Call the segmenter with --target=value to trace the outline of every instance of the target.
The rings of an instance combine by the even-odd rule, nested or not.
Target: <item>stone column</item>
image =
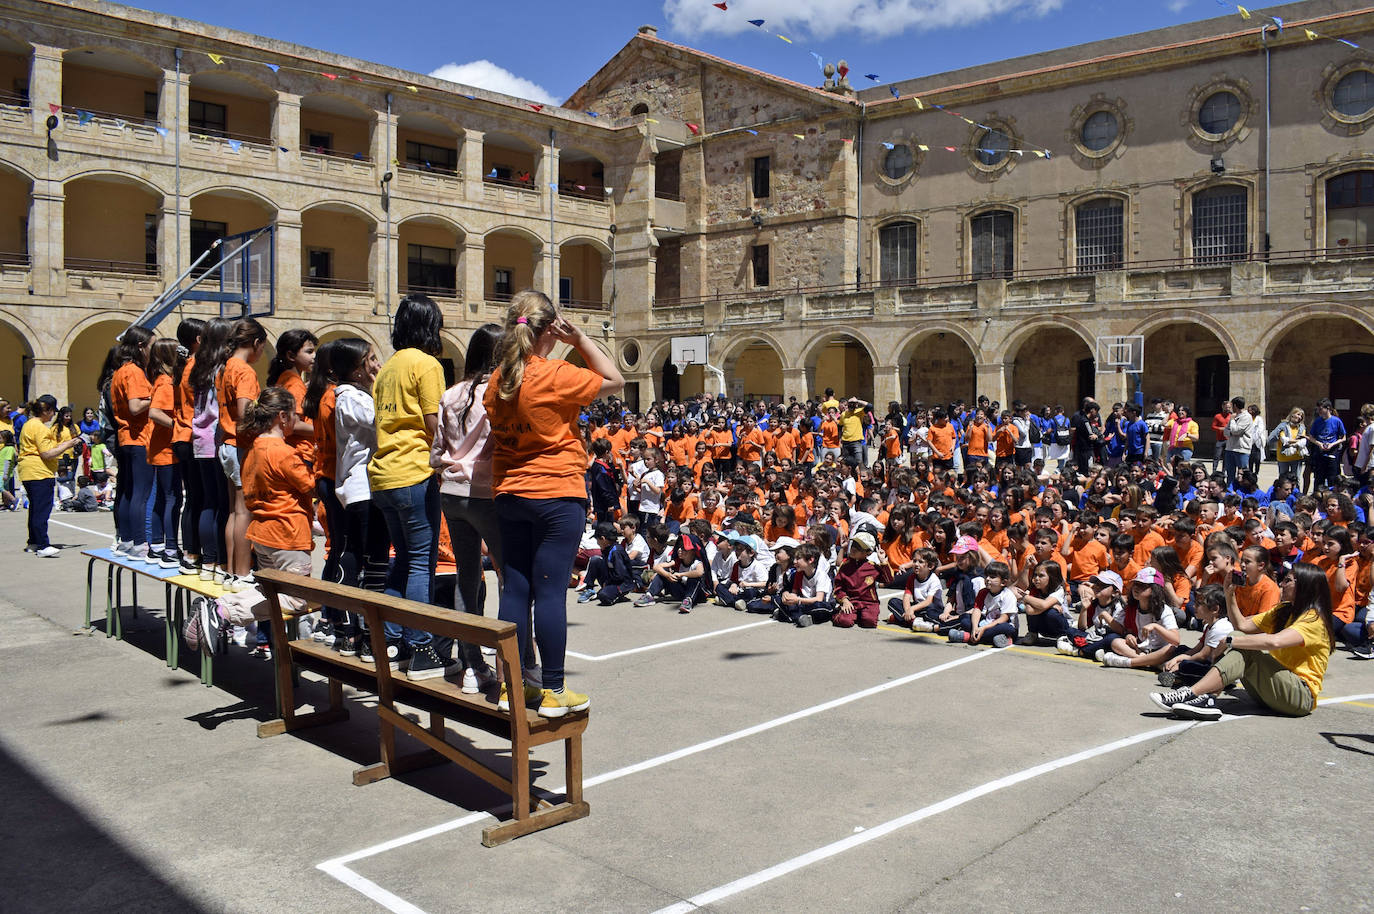
[[[901,384],[901,371],[899,366],[893,365],[874,365],[873,370],[873,402],[875,410],[880,415],[885,413],[889,402],[903,400]]]
[[[543,247],[542,253],[536,251],[536,258],[542,258],[544,262],[542,270],[537,259],[536,268],[533,272],[533,288],[544,293],[557,304],[559,296],[559,286],[558,279],[560,275],[561,257],[557,246],[547,242]]]
[[[160,125],[171,131],[186,131],[189,121],[189,75],[183,72],[179,74],[174,69],[163,71],[159,93],[158,116]],[[172,151],[170,137],[167,152]]]
[[[30,260],[30,283],[36,296],[65,296],[64,193],[60,182],[35,180],[32,189],[27,241]]]
[[[799,403],[806,401],[810,394],[810,382],[808,370],[803,367],[798,368],[782,368],[783,388],[783,398],[785,402],[794,397]]]
[[[475,201],[482,199],[483,170],[482,166],[483,158],[484,131],[465,128],[459,153],[459,167],[464,185],[466,199]]]
[[[485,247],[481,236],[468,235],[464,240],[462,259],[464,269],[463,282],[463,297],[467,303],[474,307],[485,299],[485,284],[486,276]]]
[[[390,300],[393,311],[399,301],[398,291],[401,285],[398,269],[400,260],[399,246],[399,233],[394,221],[388,234],[386,222],[379,222],[375,230],[369,275],[374,295],[374,310],[380,311],[385,308],[385,303]]]
[[[160,227],[158,237],[158,257],[159,269],[165,286],[169,286],[190,266],[189,251],[189,229],[191,205],[188,198],[179,198],[173,193],[168,193],[164,197],[160,212]],[[212,267],[217,258],[228,251],[222,250],[212,253],[201,266]]]
[[[1285,416],[1290,404],[1276,403],[1277,410],[1271,413],[1265,400],[1266,394],[1265,359],[1234,360],[1229,363],[1229,389],[1230,397],[1242,396],[1247,404],[1256,403],[1261,404],[1261,415],[1265,417],[1267,426],[1272,429],[1279,416]]]
[[[1010,387],[1008,375],[1010,367],[1008,363],[1000,362],[976,363],[975,368],[976,381],[975,385],[976,395],[983,396],[1003,404],[1009,403]]]
[[[376,110],[374,116],[370,155],[378,166],[377,175],[378,181],[385,172],[394,169],[393,159],[399,160],[402,151],[397,149],[397,117],[394,112],[389,116],[385,110]]]
[[[68,359],[33,358],[28,382],[28,389],[31,396],[50,394],[54,396],[59,404],[69,403],[68,392]]]
[[[274,144],[278,147],[284,147],[294,153],[300,149],[300,111],[301,95],[278,91],[272,110],[272,118],[271,131]]]
[[[34,130],[41,136],[46,135],[46,120],[50,113],[49,104],[62,104],[62,72],[63,50],[59,48],[34,44],[29,79],[29,103],[36,115],[33,119]]]
[[[275,267],[276,304],[278,311],[293,310],[303,313],[302,282],[304,271],[304,253],[302,233],[302,218],[299,210],[279,209],[276,217]]]
[[[1134,383],[1131,373],[1123,372],[1100,373],[1095,375],[1094,397],[1102,407],[1102,414],[1104,418],[1110,411],[1111,405],[1116,402],[1127,403],[1133,399]]]
[[[626,374],[627,383],[635,383],[639,384],[640,408],[642,412],[649,404],[660,399],[658,387],[659,383],[659,378],[657,373],[650,370],[643,370]]]

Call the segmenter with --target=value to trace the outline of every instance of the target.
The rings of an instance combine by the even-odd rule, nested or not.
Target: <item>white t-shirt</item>
[[[739,572],[738,577],[738,584],[742,587],[762,588],[767,584],[769,568],[758,556],[747,566],[738,562],[738,555],[731,571],[737,566]]]
[[[662,489],[665,481],[663,471],[655,469],[650,471],[642,473],[639,494],[639,506],[642,513],[658,515],[662,513]],[[659,491],[653,492],[647,486],[654,486]]]
[[[810,578],[801,578],[801,584],[799,595],[806,598],[813,598],[819,595],[828,596],[831,592],[831,582],[828,574],[819,570]],[[790,589],[793,592],[798,592],[795,578]]]
[[[1203,634],[1203,642],[1209,648],[1214,649],[1220,645],[1226,637],[1234,632],[1234,627],[1228,618],[1222,617],[1206,628]]]
[[[639,500],[640,496],[640,488],[636,478],[645,473],[646,468],[641,458],[630,465],[628,469],[627,494],[627,499],[633,501]]]
[[[1137,611],[1136,622],[1137,630],[1127,634],[1135,634],[1139,645],[1139,650],[1144,653],[1149,653],[1160,649],[1168,643],[1158,631],[1153,631],[1146,637],[1142,639],[1141,633],[1146,626],[1156,622],[1164,628],[1170,630],[1178,630],[1178,625],[1174,613],[1170,610],[1163,613],[1162,618],[1157,618],[1151,614]],[[1126,622],[1127,611],[1124,605],[1118,607],[1113,616],[1116,621],[1124,626]]]
[[[1008,616],[1008,621],[1014,625],[1017,621],[1018,608],[1014,591],[1010,587],[1005,587],[995,595],[989,592],[984,596],[980,624],[987,624],[1004,614]]]
[[[650,555],[649,548],[645,539],[641,534],[637,533],[629,543],[625,544],[631,565],[642,566],[648,564]]]
[[[942,601],[938,596],[943,589],[941,580],[938,575],[931,573],[924,582],[917,580],[913,577],[911,587],[912,604],[920,603],[933,595],[938,597],[931,605],[936,606],[942,605]]]

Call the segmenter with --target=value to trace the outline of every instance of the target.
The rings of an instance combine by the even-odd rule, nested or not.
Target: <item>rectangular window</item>
[[[493,298],[497,301],[507,301],[513,296],[513,271],[509,269],[495,268],[493,278]]]
[[[911,222],[899,222],[883,227],[880,231],[880,280],[885,283],[900,283],[914,281],[917,275],[917,254],[918,224]]]
[[[144,91],[144,118],[147,123],[156,124],[159,122],[159,94],[155,91]]]
[[[6,102],[19,106],[24,107],[29,105],[29,78],[21,77],[13,79],[11,99]]]
[[[458,155],[456,147],[444,147],[413,141],[406,141],[405,148],[406,152],[405,163],[410,166],[429,171],[435,171],[450,174],[456,174],[457,170]]]
[[[156,272],[158,261],[158,230],[159,218],[157,214],[145,214],[145,266],[150,274]]]
[[[191,99],[188,104],[188,126],[191,132],[209,136],[223,137],[227,135],[227,106]]]
[[[754,287],[759,288],[770,286],[770,272],[769,245],[754,245],[751,249],[753,280]]]
[[[972,274],[974,279],[1009,278],[1014,270],[1014,218],[1012,213],[1004,211],[981,213],[970,220],[971,238]]]
[[[754,198],[768,198],[771,192],[770,183],[771,156],[761,156],[753,159],[752,190]]]
[[[573,302],[573,279],[570,277],[560,277],[559,282],[559,302],[562,304],[569,304]]]
[[[1124,257],[1123,236],[1124,204],[1121,200],[1096,200],[1080,205],[1075,212],[1076,264],[1080,272],[1121,269]]]
[[[456,273],[457,253],[456,249],[414,244],[407,244],[407,284],[410,291],[453,296],[456,292]]]
[[[333,253],[331,249],[311,248],[307,249],[306,264],[307,271],[304,281],[305,286],[322,287],[329,287],[332,282],[332,259]]]
[[[211,249],[216,242],[227,236],[227,223],[193,219],[189,223],[190,233],[190,258],[192,262]],[[218,266],[221,256],[226,252],[221,250],[210,255],[200,266],[201,274],[212,273]]]
[[[1194,194],[1192,236],[1194,260],[1199,263],[1222,263],[1243,259],[1248,252],[1248,213],[1246,189],[1242,187],[1231,185],[1211,189]]]
[[[509,183],[513,182],[513,171],[511,167],[507,166],[493,164],[484,176],[484,179],[498,182]]]
[[[307,132],[307,150],[313,152],[320,154],[327,154],[333,151],[332,138],[332,134],[330,133],[311,130]]]
[[[1326,246],[1337,251],[1365,250],[1374,242],[1374,171],[1361,171],[1342,174],[1327,181],[1327,231]]]

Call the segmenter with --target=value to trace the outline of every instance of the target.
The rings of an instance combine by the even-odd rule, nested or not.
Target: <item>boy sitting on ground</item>
[[[769,576],[769,564],[761,557],[767,553],[766,547],[758,537],[751,534],[738,537],[734,542],[734,558],[725,565],[716,590],[716,596],[721,605],[733,607],[736,611],[744,611],[749,603],[758,599],[764,595]]]
[[[596,598],[602,606],[610,606],[620,601],[636,590],[638,580],[633,571],[626,546],[617,540],[616,527],[608,522],[596,523],[594,534],[601,553],[589,559],[583,587],[578,596],[578,603],[584,603]]]
[[[774,615],[776,620],[794,623],[799,627],[811,626],[815,621],[827,621],[834,612],[830,597],[832,590],[829,574],[820,569],[820,551],[813,543],[806,543],[797,547],[793,557],[793,568],[788,585],[779,598],[781,605]]]
[[[934,631],[944,606],[942,581],[933,572],[938,563],[938,557],[934,550],[924,548],[916,551],[912,557],[913,571],[901,596],[890,598],[888,605],[890,616],[887,623],[907,627],[914,631]]]
[[[876,583],[880,572],[869,558],[876,546],[873,535],[867,532],[858,532],[851,536],[846,557],[835,573],[834,594],[837,608],[831,623],[837,627],[851,627],[856,624],[863,628],[877,628],[879,605]]]
[[[988,644],[998,648],[1008,647],[1017,634],[1017,604],[1015,592],[1008,586],[1011,576],[1009,567],[1004,562],[996,561],[988,564],[982,571],[984,586],[978,593],[971,611],[961,614],[957,629],[950,631],[947,639],[953,643]]]

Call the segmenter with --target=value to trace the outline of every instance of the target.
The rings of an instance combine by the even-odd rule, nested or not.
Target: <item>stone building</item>
[[[305,324],[325,337],[355,333],[385,344],[388,309],[409,290],[429,291],[445,309],[451,358],[459,359],[469,327],[500,317],[508,293],[529,286],[550,292],[622,363],[637,402],[704,390],[798,399],[826,386],[878,400],[943,400],[980,394],[1071,406],[1082,394],[1124,400],[1133,378],[1094,370],[1100,337],[1144,336],[1143,390],[1209,409],[1226,394],[1261,400],[1271,417],[1325,395],[1359,406],[1374,376],[1374,254],[1367,234],[1374,216],[1374,55],[1333,39],[1374,47],[1374,11],[1318,0],[1272,9],[1286,27],[1227,17],[886,85],[855,86],[836,72],[823,87],[803,85],[662,40],[646,26],[561,107],[543,106],[323,52],[104,3],[7,0],[0,5],[0,320],[0,394],[62,392],[80,405],[111,338],[215,238],[270,224],[276,227],[276,309],[269,331]],[[711,365],[670,365],[672,337],[708,335]]]

